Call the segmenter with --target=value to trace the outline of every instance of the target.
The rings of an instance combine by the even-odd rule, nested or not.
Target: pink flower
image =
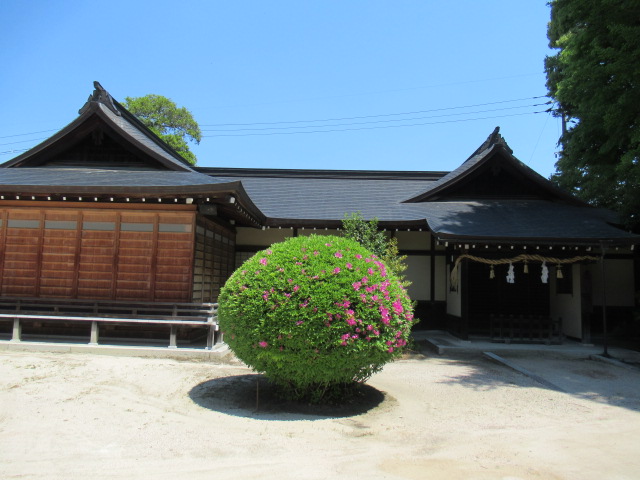
[[[335,267],[337,268],[334,268],[333,272],[331,273],[336,274],[340,273],[341,269],[339,267]]]
[[[343,256],[341,252],[339,251],[337,252],[333,255],[337,258],[342,258]]]
[[[364,284],[366,284],[368,281],[369,280],[368,277],[363,277],[361,281]]]
[[[357,291],[361,288],[362,284],[361,282],[354,282],[352,285],[353,289]]]
[[[268,249],[265,253],[268,255],[271,255],[273,253],[272,250]]]
[[[401,300],[396,300],[393,304],[394,313],[399,314],[401,314],[403,311],[404,310],[401,302],[399,301]]]
[[[326,243],[325,246],[330,247],[333,245],[330,243]]]
[[[368,274],[370,275],[374,275],[375,272],[373,268],[369,268],[367,271]]]
[[[319,255],[319,251],[316,250],[313,252],[314,256],[315,256]]]
[[[267,265],[268,262],[266,258],[261,258],[259,261],[259,263],[263,265]]]
[[[388,353],[392,353],[394,350],[394,348],[393,347],[389,347],[388,351],[387,349]]]
[[[300,320],[298,321],[296,321],[296,325],[301,325],[305,322]]]
[[[347,269],[352,269],[353,267],[351,263],[346,263],[346,265],[345,265]]]
[[[352,316],[345,321],[351,326],[352,326],[356,325],[356,321]]]
[[[368,326],[366,327],[368,331],[371,331],[373,328],[373,326],[369,324],[370,325],[366,325]]]
[[[362,255],[358,254],[356,254],[356,258],[358,259],[362,259],[363,258]]]
[[[349,333],[346,333],[342,335],[341,338],[343,340],[344,340],[348,339],[350,335]]]
[[[258,345],[262,348],[266,348],[268,347],[268,343],[265,341],[260,341]]]
[[[295,291],[293,292],[297,292],[300,288],[299,285],[295,285],[293,289]]]

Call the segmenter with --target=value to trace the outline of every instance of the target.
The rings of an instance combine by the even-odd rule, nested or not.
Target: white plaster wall
[[[293,236],[293,229],[264,229],[266,230],[243,227],[239,227],[237,230],[236,244],[239,245],[258,246],[262,246],[266,247],[278,242],[284,241],[284,240]]]
[[[325,235],[342,236],[342,232],[334,229],[327,229],[329,230],[322,229],[318,229],[314,230],[313,228],[309,229],[305,228],[306,229],[298,228],[298,236],[302,236],[319,235]]]
[[[404,231],[393,232],[398,241],[398,248],[401,250],[429,250],[431,246],[431,236],[429,232]]]
[[[462,281],[462,269],[459,269],[458,276],[458,287],[457,291],[451,291],[449,287],[449,279],[450,271],[451,267],[449,266],[447,269],[446,296],[447,306],[447,314],[458,317],[461,317],[462,313],[461,295]]]
[[[409,255],[406,260],[406,263],[408,267],[405,273],[408,280],[413,283],[408,288],[409,297],[413,300],[417,300],[426,301],[430,300],[430,256],[426,255]]]
[[[571,265],[573,277],[573,294],[556,294],[556,268],[550,269],[550,313],[552,318],[562,318],[562,330],[565,335],[575,338],[582,339],[581,287],[580,283],[581,275],[581,266],[578,264]]]
[[[634,282],[633,259],[605,259],[605,266],[606,300],[607,306],[634,306],[635,287]],[[601,265],[600,262],[587,266],[591,273],[593,288],[593,303],[598,306],[602,305],[602,278]]]

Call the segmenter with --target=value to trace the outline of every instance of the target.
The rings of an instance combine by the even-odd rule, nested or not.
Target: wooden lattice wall
[[[32,205],[28,207],[0,207],[0,292],[2,296],[80,298],[161,301],[191,301],[192,292],[193,268],[196,209],[184,206],[172,208],[102,206],[52,207],[48,204]]]

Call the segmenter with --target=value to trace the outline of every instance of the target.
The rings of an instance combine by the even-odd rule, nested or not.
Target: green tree
[[[610,208],[619,212],[629,228],[639,229],[640,222],[640,117],[640,2],[628,0],[552,0],[551,5],[551,20],[548,26],[548,36],[551,47],[559,51],[545,60],[549,96],[557,102],[556,114],[565,117],[568,126],[560,139],[562,149],[553,178],[559,185],[594,205]]]
[[[195,165],[197,161],[196,156],[191,152],[187,143],[189,141],[199,144],[201,137],[201,131],[198,124],[194,119],[190,111],[184,107],[178,107],[172,100],[160,95],[151,94],[141,97],[125,97],[124,107],[139,119],[150,129],[191,164]]]
[[[342,221],[343,236],[354,240],[383,260],[389,269],[401,280],[402,284],[405,288],[411,285],[410,281],[406,280],[404,272],[408,269],[405,262],[407,255],[400,255],[396,238],[389,238],[384,232],[379,230],[377,218],[366,221],[358,211],[350,214],[346,214]]]

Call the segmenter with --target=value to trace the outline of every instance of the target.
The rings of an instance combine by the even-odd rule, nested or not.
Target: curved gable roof
[[[99,84],[96,80],[94,84],[95,89],[79,112],[79,117],[48,139],[31,149],[6,163],[1,167],[10,168],[30,167],[37,166],[45,156],[50,158],[54,155],[58,154],[90,135],[98,129],[106,127],[122,139],[129,147],[140,153],[139,157],[151,168],[179,171],[194,172],[189,163],[120,104]]]
[[[461,186],[482,180],[479,175],[491,168],[506,168],[512,181],[518,183],[522,190],[536,191],[540,199],[561,201],[568,204],[586,206],[584,202],[558,188],[551,182],[540,175],[513,156],[513,152],[499,133],[499,127],[496,128],[483,144],[459,167],[432,184],[428,189],[415,196],[406,199],[404,203],[412,203],[438,201],[448,198],[455,197]]]

